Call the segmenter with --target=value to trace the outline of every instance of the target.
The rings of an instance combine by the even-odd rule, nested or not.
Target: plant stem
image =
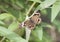
[[[26,14],[27,15],[28,15],[36,3],[37,2],[33,2],[33,3]]]
[[[28,42],[30,37],[31,31],[29,28],[25,28],[26,30],[26,41]]]
[[[0,42],[3,42],[5,39],[5,37],[3,37]]]
[[[29,39],[31,31],[30,29],[26,28],[26,38],[27,42],[29,41]],[[26,14],[26,20],[28,17],[28,15],[36,3],[37,2],[33,2],[33,3]]]

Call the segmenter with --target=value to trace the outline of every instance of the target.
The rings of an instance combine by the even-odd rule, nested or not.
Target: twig
[[[3,42],[5,39],[5,37],[3,37],[0,42]]]

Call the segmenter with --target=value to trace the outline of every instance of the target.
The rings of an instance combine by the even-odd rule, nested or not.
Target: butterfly
[[[36,25],[41,23],[40,12],[38,11],[40,10],[36,11],[31,15],[29,19],[26,20],[20,24],[20,27],[26,27],[32,30],[33,29],[34,29]]]

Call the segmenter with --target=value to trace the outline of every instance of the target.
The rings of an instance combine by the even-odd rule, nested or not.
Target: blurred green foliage
[[[59,16],[60,12],[59,14],[60,10],[60,0],[0,0],[0,38],[1,40],[0,41],[3,42],[27,42],[25,39],[25,29],[16,29],[19,28],[19,24],[24,21],[26,17],[26,13],[29,12],[28,10],[30,9],[32,4],[35,2],[35,4],[30,11],[30,12],[28,15],[32,15],[30,14],[33,13],[34,10],[40,10],[41,12],[41,17],[42,21],[41,24],[37,25],[34,30],[32,30],[30,37],[29,42],[52,42],[51,35],[48,34],[51,32],[47,33],[48,32],[47,27],[49,29],[53,26],[57,27],[56,28],[56,31],[57,29],[59,33],[60,31],[60,17],[59,19],[60,15]],[[5,40],[4,38],[5,36]]]

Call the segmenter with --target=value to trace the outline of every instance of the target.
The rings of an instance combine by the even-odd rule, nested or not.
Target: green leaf
[[[13,31],[18,28],[19,24],[17,21],[15,21],[11,23],[8,28],[9,30]]]
[[[36,8],[41,10],[47,8],[56,2],[56,0],[46,0],[40,4],[40,5]]]
[[[1,6],[0,5],[1,9],[9,13],[13,16],[17,18],[19,17],[19,12],[21,11],[17,10],[17,8],[15,9],[11,7],[7,7],[7,8],[2,5]],[[14,6],[15,8],[15,5]],[[17,14],[18,14],[18,15],[17,16]]]
[[[42,42],[52,42],[51,36],[47,33],[45,31],[44,33]]]
[[[16,1],[16,3],[19,7],[24,8],[24,6],[22,2],[18,1]]]
[[[40,40],[42,40],[43,35],[43,31],[42,27],[38,27],[37,25],[35,32],[34,30],[33,33],[35,36],[36,37]]]
[[[3,20],[7,18],[13,17],[11,14],[7,13],[2,13],[4,14],[0,14],[0,20]]]
[[[53,23],[56,27],[58,31],[59,33],[60,31],[60,21],[58,20],[54,20]]]
[[[1,27],[0,25],[0,35],[1,35],[15,42],[26,42],[26,40],[20,37],[20,36],[13,32],[8,29],[4,28],[6,27]]]
[[[52,10],[51,15],[51,22],[53,22],[53,21],[56,17],[58,14],[60,10],[60,0],[57,0],[55,4],[52,6],[52,8],[51,12]]]
[[[19,12],[19,16],[18,20],[21,22],[25,20],[25,18],[26,14],[22,12]]]
[[[41,0],[28,0],[31,1],[41,3]]]
[[[21,8],[19,9],[24,8],[24,4],[23,1],[19,0],[11,0],[13,7],[15,4],[16,8]]]
[[[6,24],[2,21],[0,21],[0,24],[4,25]]]
[[[8,12],[12,14],[12,16],[16,17],[14,18],[19,18],[19,12],[21,11],[18,10],[14,10],[14,9],[10,7],[6,9]]]

